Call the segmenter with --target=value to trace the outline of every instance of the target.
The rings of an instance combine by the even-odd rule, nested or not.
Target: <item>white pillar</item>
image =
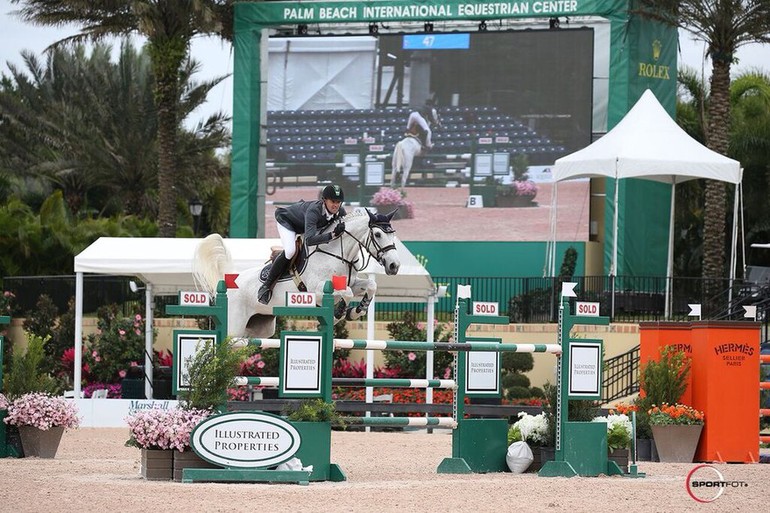
[[[152,284],[147,283],[145,289],[145,372],[146,376],[145,383],[145,396],[148,400],[153,398],[153,337],[153,299]]]
[[[82,347],[83,301],[83,272],[77,272],[75,286],[75,332],[73,341],[75,352],[74,375],[74,396],[76,399],[80,398],[82,374]]]

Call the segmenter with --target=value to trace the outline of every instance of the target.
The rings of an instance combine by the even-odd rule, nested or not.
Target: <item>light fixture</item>
[[[432,33],[434,29],[434,25],[432,22],[428,21],[424,23],[424,32],[428,33]]]
[[[195,235],[199,234],[198,233],[198,228],[200,217],[202,213],[203,205],[199,198],[197,196],[189,200],[188,204],[189,212],[193,218],[194,224],[193,230]]]
[[[140,291],[145,290],[145,287],[140,287],[134,280],[130,280],[129,283],[129,289],[130,289],[132,293],[136,293]]]
[[[488,29],[487,25],[485,20],[483,20],[479,23],[478,27],[478,31],[483,32],[487,31]]]
[[[377,24],[377,23],[372,22],[374,23],[369,23],[368,28],[369,34],[373,36],[377,35],[379,31],[379,28]]]
[[[308,34],[308,25],[306,24],[300,24],[298,25],[297,26],[297,34],[303,36]]]
[[[560,22],[558,18],[554,17],[549,19],[549,29],[559,29],[560,25]]]

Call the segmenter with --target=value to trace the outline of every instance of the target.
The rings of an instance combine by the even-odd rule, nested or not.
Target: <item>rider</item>
[[[285,207],[279,207],[275,213],[279,235],[283,250],[275,259],[264,283],[260,288],[258,294],[259,303],[268,304],[272,296],[272,289],[275,282],[285,271],[296,251],[296,240],[297,234],[304,234],[304,243],[308,246],[326,243],[339,236],[345,231],[345,223],[340,221],[331,233],[320,233],[333,222],[345,216],[346,212],[342,205],[344,194],[342,188],[337,185],[328,185],[323,190],[320,200],[309,202],[303,200]]]
[[[410,113],[407,124],[407,135],[418,136],[423,146],[429,150],[433,147],[431,126],[435,125],[440,127],[440,122],[432,100],[427,100],[423,106],[419,109]]]

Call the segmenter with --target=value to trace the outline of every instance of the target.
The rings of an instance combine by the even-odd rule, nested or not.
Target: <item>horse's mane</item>
[[[360,207],[346,214],[341,220],[344,222],[354,221],[358,218],[366,217],[368,221],[368,215],[366,209]]]

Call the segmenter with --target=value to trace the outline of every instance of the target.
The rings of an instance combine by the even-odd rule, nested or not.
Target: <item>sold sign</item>
[[[292,307],[305,306],[315,306],[315,294],[310,292],[287,292],[286,306]]]
[[[208,306],[210,302],[210,297],[208,293],[204,292],[196,292],[180,292],[180,296],[179,303],[182,306],[199,306],[203,305]]]
[[[576,302],[576,315],[581,316],[588,316],[597,317],[599,316],[600,304],[599,302]]]
[[[498,303],[494,302],[472,302],[472,314],[477,315],[497,316],[499,311],[498,308]]]

